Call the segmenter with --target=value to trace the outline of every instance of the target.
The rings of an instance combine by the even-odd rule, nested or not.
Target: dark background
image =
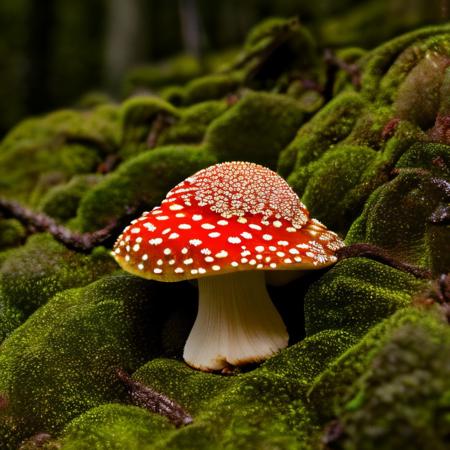
[[[74,106],[84,93],[94,90],[104,92],[113,98],[120,99],[126,94],[125,83],[126,75],[133,66],[145,64],[159,64],[163,60],[182,54],[192,55],[189,62],[198,61],[191,73],[210,71],[213,64],[203,64],[213,53],[241,46],[249,29],[261,20],[271,16],[291,17],[296,16],[309,27],[322,47],[358,46],[370,48],[395,35],[422,25],[442,22],[449,19],[449,0],[243,0],[163,0],[0,0],[0,136],[26,115],[40,113],[64,106]]]

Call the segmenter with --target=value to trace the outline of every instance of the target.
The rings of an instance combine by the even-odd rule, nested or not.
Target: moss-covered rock
[[[152,126],[157,121],[176,121],[179,116],[179,112],[169,103],[157,97],[151,96],[138,96],[130,99],[124,102],[121,107],[120,114],[121,135],[120,140],[120,156],[125,159],[129,158],[145,151],[154,146],[149,140],[153,129]],[[155,129],[155,134],[159,131]]]
[[[312,335],[320,331],[329,329],[344,330],[360,336],[380,321],[392,314],[398,309],[408,306],[411,302],[411,296],[420,286],[422,282],[410,275],[384,265],[380,263],[363,258],[350,258],[340,262],[310,287],[305,299],[305,326],[307,335]]]
[[[150,449],[154,443],[166,432],[174,427],[164,418],[137,407],[114,403],[100,406],[92,409],[73,420],[64,430],[64,438],[59,442],[64,450],[83,450],[100,449],[123,450]]]
[[[0,219],[0,251],[6,250],[6,249],[20,245],[24,240],[26,236],[26,231],[22,224],[18,221],[14,219]]]
[[[215,157],[202,148],[191,146],[168,146],[149,151],[135,157],[124,163],[114,172],[108,175],[95,187],[83,197],[78,210],[78,219],[80,227],[84,230],[91,231],[101,228],[127,214],[130,209],[139,208],[139,209],[150,208],[159,203],[170,189],[190,175],[203,168],[215,163]]]
[[[101,107],[93,112],[81,112],[66,110],[55,112],[41,118],[29,119],[21,123],[7,135],[0,145],[0,194],[34,205],[38,203],[42,195],[55,185],[67,182],[74,175],[94,172],[104,156],[114,151],[116,147],[115,117],[108,107],[108,114],[104,112],[105,107]]]
[[[158,140],[158,145],[163,145],[187,143],[200,143],[203,139],[208,126],[214,120],[226,111],[229,107],[225,101],[219,101],[213,100],[196,104],[181,111],[181,117],[177,122],[163,130]]]
[[[446,182],[442,183],[437,180],[427,172],[404,169],[395,179],[377,189],[370,197],[361,216],[353,224],[347,236],[347,243],[364,242],[371,243],[385,248],[394,256],[408,263],[440,271],[447,271],[450,266],[448,251],[447,247],[439,248],[429,243],[438,235],[440,240],[446,235],[448,240],[450,236],[448,226],[440,223],[432,224],[430,220],[434,212],[449,201],[449,194]]]
[[[58,292],[71,288],[86,285],[115,269],[116,265],[105,249],[98,248],[89,257],[70,251],[46,234],[39,234],[30,237],[25,245],[19,248],[11,250],[4,254],[0,266],[0,318],[4,313],[8,316],[13,309],[22,322],[33,312]],[[0,331],[0,335],[3,339],[10,330]]]
[[[184,103],[189,105],[210,100],[221,99],[235,92],[242,82],[242,74],[238,72],[228,74],[227,73],[206,75],[204,77],[196,78],[187,84],[184,90]]]
[[[151,289],[152,283],[138,278],[119,274],[106,277],[84,288],[68,290],[59,294],[37,311],[3,343],[0,358],[0,392],[5,403],[0,412],[0,426],[3,448],[12,449],[24,438],[43,431],[53,434],[61,429],[68,421],[87,410],[107,402],[125,400],[125,390],[115,375],[115,368],[120,367],[133,371],[146,360],[158,353],[158,333],[162,306],[158,304],[159,295],[155,289]]]
[[[81,175],[75,176],[66,184],[62,185],[58,185],[48,191],[41,199],[39,204],[39,208],[48,215],[58,221],[65,222],[76,216],[77,211],[81,198],[93,187],[101,180],[101,176],[90,174],[88,175]]]
[[[212,123],[208,129],[205,138],[207,147],[216,155],[219,161],[241,160],[246,161],[253,161],[269,167],[274,168],[280,151],[294,138],[297,131],[304,119],[304,113],[295,101],[285,96],[276,94],[249,92],[231,108]]]

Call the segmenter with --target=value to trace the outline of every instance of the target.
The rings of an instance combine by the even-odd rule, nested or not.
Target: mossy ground
[[[153,283],[118,271],[107,249],[99,247],[86,256],[70,251],[46,234],[33,234],[13,219],[0,219],[0,406],[0,448],[12,450],[39,433],[50,433],[48,448],[77,449],[320,449],[329,437],[330,420],[342,427],[332,444],[340,449],[444,448],[448,433],[449,330],[439,306],[429,306],[438,294],[417,300],[425,288],[437,290],[435,284],[366,258],[352,258],[269,291],[290,332],[290,346],[262,364],[244,369],[232,376],[195,371],[182,362],[183,346],[195,317],[197,290],[192,283]],[[307,205],[312,215],[343,236],[348,244],[366,242],[383,247],[393,258],[431,271],[433,279],[450,270],[450,231],[448,223],[450,198],[449,78],[449,26],[431,27],[401,36],[367,52],[357,48],[338,49],[335,54],[358,69],[356,80],[343,68],[328,70],[314,36],[296,20],[274,19],[257,26],[250,34],[238,57],[214,73],[189,63],[177,74],[175,68],[187,60],[174,59],[165,76],[148,70],[129,75],[127,89],[136,90],[145,82],[153,90],[114,105],[103,98],[86,111],[64,110],[22,122],[0,143],[0,195],[25,203],[80,231],[95,231],[136,211],[136,215],[160,203],[168,190],[194,172],[219,161],[250,160],[278,170]],[[120,366],[136,380],[177,401],[193,416],[193,424],[177,429],[166,418],[131,404],[130,397],[114,371]],[[323,40],[336,24],[330,23],[321,32]]]

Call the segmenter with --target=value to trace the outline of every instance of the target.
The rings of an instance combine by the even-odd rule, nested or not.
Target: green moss
[[[216,155],[219,161],[240,160],[257,162],[263,165],[274,168],[280,151],[293,139],[304,118],[304,113],[294,100],[282,95],[263,93],[249,92],[240,101],[212,123],[208,130],[205,138],[207,147]]]
[[[342,407],[347,404],[349,408],[355,409],[361,401],[361,397],[357,397],[350,394],[353,385],[369,371],[370,364],[374,357],[389,341],[396,329],[406,324],[417,324],[425,320],[431,320],[419,310],[405,307],[373,327],[362,339],[333,361],[322,373],[318,374],[311,387],[308,396],[321,418],[324,422],[333,418]],[[351,404],[346,403],[352,398]]]
[[[146,90],[151,92],[159,88],[173,84],[181,84],[201,75],[202,69],[199,60],[190,55],[185,54],[181,54],[166,60],[158,64],[144,65],[131,69],[125,78],[124,85],[124,92],[127,97],[134,93]]]
[[[345,449],[381,449],[400,448],[414,443],[414,448],[424,448],[443,449],[447,447],[447,437],[450,430],[450,387],[448,376],[450,370],[447,353],[450,348],[450,333],[444,320],[430,313],[411,310],[398,313],[375,329],[357,346],[345,354],[317,382],[312,398],[318,395],[330,404],[330,398],[345,432],[338,443]]]
[[[207,128],[211,122],[221,115],[229,108],[225,101],[219,101],[213,100],[200,103],[187,108],[181,112],[181,117],[179,121],[165,129],[158,140],[158,145],[166,145],[180,143],[200,143],[203,139]]]
[[[70,251],[46,234],[38,234],[29,238],[25,246],[8,251],[4,256],[0,269],[0,317],[4,308],[13,308],[20,312],[22,321],[56,293],[69,288],[86,285],[97,279],[103,275],[115,269],[116,265],[106,250],[99,248],[93,255],[87,256]]]
[[[79,175],[73,177],[66,185],[58,185],[48,191],[42,198],[39,204],[39,208],[49,216],[59,221],[64,222],[76,216],[78,206],[82,197],[101,180],[101,175]]]
[[[119,401],[126,398],[125,389],[114,373],[116,367],[133,370],[158,352],[158,338],[161,308],[158,304],[159,295],[155,284],[132,276],[112,275],[83,288],[68,290],[57,295],[37,311],[3,343],[0,358],[0,391],[7,404],[0,412],[0,427],[4,448],[13,449],[25,437],[44,431],[54,435],[70,420],[89,409],[107,402]]]
[[[447,180],[450,181],[450,146],[437,143],[417,142],[410,147],[407,151],[405,151],[396,164],[396,169],[406,169],[410,168],[425,169],[430,171],[434,175]]]
[[[80,227],[85,230],[90,231],[101,228],[127,214],[130,208],[149,208],[159,203],[170,189],[190,175],[203,168],[215,163],[214,157],[202,148],[185,146],[168,146],[149,151],[135,157],[123,164],[114,172],[108,175],[82,199],[78,212],[78,218]]]
[[[345,231],[355,218],[357,211],[354,204],[361,203],[361,199],[354,199],[350,197],[370,164],[374,161],[376,155],[375,151],[367,147],[350,146],[341,145],[328,151],[319,161],[309,164],[305,169],[296,171],[297,181],[306,187],[302,196],[302,201],[308,208],[312,216],[323,222],[330,228],[337,231]]]
[[[26,235],[26,231],[22,224],[18,221],[14,219],[0,219],[0,251],[13,247],[20,245],[24,240]]]
[[[378,322],[392,314],[398,309],[408,306],[411,301],[411,296],[420,285],[420,281],[410,275],[371,260],[363,258],[350,258],[340,262],[316,282],[312,284],[305,298],[305,326],[307,335],[312,335],[320,331],[329,329],[344,330],[361,336],[365,332]]]
[[[240,85],[242,76],[239,72],[235,72],[228,74],[213,74],[194,79],[185,86],[184,95],[184,102],[189,105],[196,103],[223,98],[230,94],[234,93]]]
[[[21,123],[7,135],[0,145],[0,191],[3,196],[13,197],[18,200],[35,205],[43,194],[56,184],[66,183],[73,175],[93,172],[106,154],[115,150],[116,143],[115,138],[115,120],[111,115],[107,116],[102,112],[96,111],[83,113],[69,110],[61,110],[40,118],[27,120]]]
[[[363,212],[350,229],[346,239],[349,244],[357,242],[366,242],[378,245],[390,251],[393,256],[410,263],[423,267],[429,267],[436,266],[445,267],[445,260],[448,265],[448,252],[444,249],[433,248],[433,252],[430,251],[428,241],[436,228],[444,225],[429,225],[429,219],[433,212],[446,202],[446,194],[442,184],[436,182],[430,173],[404,170],[395,179],[377,189],[370,197],[366,204]]]
[[[301,127],[296,137],[280,154],[278,162],[278,170],[282,176],[287,177],[290,175],[289,181],[296,187],[298,193],[302,194],[304,187],[297,182],[294,170],[304,168],[307,164],[316,160],[329,148],[345,138],[351,132],[352,128],[362,109],[365,105],[364,101],[360,95],[353,93],[344,93],[332,100],[325,106],[310,120]]]
[[[151,413],[144,409],[133,406],[115,404],[106,404],[92,409],[75,419],[65,428],[61,445],[64,450],[84,450],[99,449],[121,450],[148,449],[166,432],[173,428],[165,418]]]
[[[159,98],[151,96],[140,96],[129,99],[121,105],[120,116],[121,135],[120,142],[120,149],[119,153],[122,158],[126,159],[148,150],[150,146],[148,142],[149,136],[152,130],[152,124],[160,117],[164,117],[164,120],[176,121],[180,113],[169,103]]]

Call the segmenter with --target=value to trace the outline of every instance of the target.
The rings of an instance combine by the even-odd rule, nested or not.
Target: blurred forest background
[[[297,16],[312,32],[321,48],[355,46],[370,48],[395,35],[422,25],[443,22],[449,20],[449,0],[224,0],[218,1],[194,0],[0,0],[0,137],[23,117],[65,106],[80,107],[89,103],[83,95],[89,92],[120,99],[130,94],[130,88],[136,78],[145,77],[148,85],[157,87],[163,83],[179,84],[204,73],[213,71],[235,56],[250,28],[263,19],[271,16],[286,17]]]

